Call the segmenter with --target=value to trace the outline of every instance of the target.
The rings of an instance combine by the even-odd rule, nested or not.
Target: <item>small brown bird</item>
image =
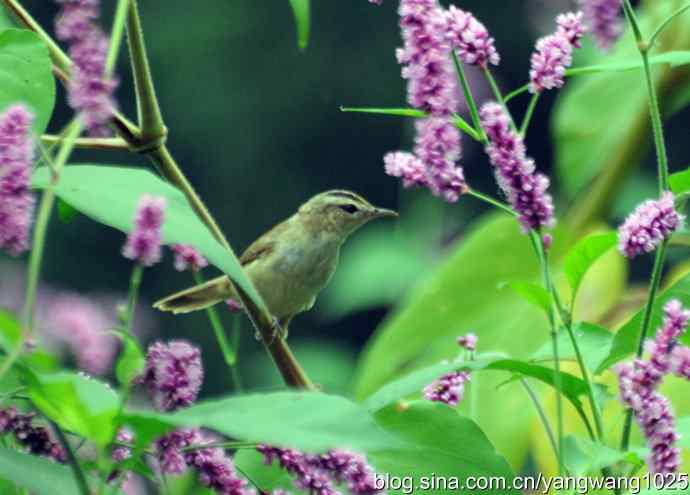
[[[240,258],[240,263],[264,300],[269,310],[278,320],[285,333],[291,319],[297,314],[311,309],[319,292],[326,286],[336,269],[341,245],[355,230],[374,219],[384,217],[398,217],[395,211],[376,207],[357,194],[344,190],[332,190],[317,195],[302,205],[296,213],[267,232],[250,245]],[[176,293],[157,302],[154,307],[160,310],[177,313],[186,313],[202,309],[231,298],[239,300],[227,276],[221,276],[201,285]]]

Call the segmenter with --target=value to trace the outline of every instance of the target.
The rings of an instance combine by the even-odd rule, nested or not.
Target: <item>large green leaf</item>
[[[520,361],[495,357],[495,358],[481,358],[475,361],[452,363],[444,363],[418,370],[399,380],[388,383],[364,402],[365,406],[372,411],[377,411],[405,397],[419,392],[423,387],[442,375],[455,370],[468,370],[476,373],[484,370],[505,371],[521,377],[533,378],[550,385],[554,387],[557,374],[553,369],[538,365]],[[579,397],[587,393],[587,387],[584,381],[568,373],[562,372],[560,374],[563,393],[573,404],[577,409],[582,410],[582,404]]]
[[[309,41],[311,25],[310,14],[310,0],[289,0],[293,11],[297,28],[298,47],[303,50],[307,47]]]
[[[152,412],[130,412],[126,419],[137,431],[137,436],[152,437],[169,426],[205,427],[244,441],[292,447],[307,451],[321,451],[337,447],[364,451],[395,446],[398,442],[395,438],[383,431],[364,408],[342,397],[320,393],[279,392],[242,396],[212,401],[193,406],[174,414],[165,415]]]
[[[411,484],[419,490],[434,493],[458,493],[471,494],[478,493],[476,487],[463,488],[474,479],[502,479],[506,487],[496,486],[490,491],[497,494],[520,493],[510,488],[513,475],[505,458],[501,457],[476,423],[443,404],[421,401],[412,403],[402,409],[390,408],[377,413],[377,421],[388,431],[404,439],[408,445],[383,451],[369,453],[369,459],[378,473],[386,473],[381,480],[391,480],[395,477],[411,479]],[[412,493],[404,487],[396,489],[389,487],[387,493]]]
[[[41,457],[20,452],[10,449],[0,447],[0,477],[18,484],[20,487],[28,489],[34,495],[71,495],[80,493],[72,472],[70,468]],[[14,492],[1,492],[9,495]],[[93,482],[94,489],[97,482]]]
[[[618,331],[615,335],[610,352],[607,358],[602,362],[597,371],[599,373],[636,352],[640,337],[644,306],[624,325]],[[651,320],[647,337],[652,338],[656,335],[656,330],[661,324],[663,316],[663,307],[670,299],[679,299],[685,307],[690,307],[690,274],[680,279],[669,288],[657,296],[653,307]],[[690,334],[686,333],[679,339],[686,344],[690,344]]]
[[[52,64],[47,48],[38,35],[28,30],[6,29],[0,33],[0,112],[15,103],[25,103],[35,115],[35,120],[32,128],[35,135],[40,135],[46,128],[51,117],[55,101],[55,82],[52,70]]]
[[[65,372],[53,374],[36,374],[28,373],[28,394],[33,402],[45,416],[54,421],[65,429],[81,435],[103,446],[111,441],[116,428],[115,419],[118,413],[119,405],[118,397],[112,389],[104,383],[80,374]]]
[[[598,259],[610,249],[616,245],[617,239],[617,235],[614,231],[607,233],[599,233],[590,235],[581,240],[570,250],[566,256],[564,264],[564,271],[572,291],[572,300],[574,300],[582,280],[589,269],[594,263]]]
[[[169,244],[189,244],[194,246],[216,266],[246,291],[258,305],[260,298],[244,274],[235,255],[230,253],[217,242],[195,213],[182,193],[150,172],[141,169],[94,165],[73,165],[65,168],[61,173],[60,180],[56,188],[56,194],[76,209],[99,222],[126,232],[132,230],[136,207],[142,195],[147,194],[164,197],[167,202],[165,221],[162,230],[164,241]],[[46,168],[41,168],[34,173],[33,186],[37,188],[46,188],[50,182],[50,171]]]
[[[647,91],[642,71],[625,71],[634,68],[639,64],[635,59],[641,60],[632,33],[629,29],[614,52],[609,55],[602,55],[594,50],[584,51],[588,65],[604,69],[616,68],[624,71],[605,72],[568,81],[565,89],[560,93],[553,121],[553,133],[556,144],[557,171],[566,192],[571,196],[578,192],[601,171],[617,172],[617,177],[625,177],[618,171],[636,166],[645,155],[644,151],[651,138],[649,126]],[[659,94],[663,108],[669,108],[668,102],[678,102],[678,95],[687,91],[687,67],[676,67],[687,62],[687,50],[690,46],[689,26],[690,18],[682,15],[676,22],[678,27],[672,40],[662,39],[663,47],[673,53],[654,54],[656,61],[671,64],[654,67],[654,78],[659,87]],[[644,32],[650,32],[658,21],[671,13],[674,8],[675,2],[661,0],[643,5],[650,6],[656,17],[653,25],[645,14],[645,8],[641,12],[640,20]]]

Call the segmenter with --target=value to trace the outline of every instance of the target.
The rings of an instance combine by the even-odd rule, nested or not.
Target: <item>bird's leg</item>
[[[287,340],[288,336],[288,328],[291,321],[294,315],[288,315],[290,316],[283,317],[280,321],[281,337],[285,340]]]
[[[279,319],[275,318],[273,320],[271,341],[267,344],[272,344],[276,338],[286,339],[288,332],[288,326],[293,315]],[[255,333],[255,338],[260,341],[262,340],[262,337],[258,330]]]

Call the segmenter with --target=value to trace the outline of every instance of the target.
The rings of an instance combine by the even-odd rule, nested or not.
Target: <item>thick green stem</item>
[[[158,146],[163,142],[167,133],[156,94],[145,45],[144,37],[138,10],[138,0],[131,0],[130,6],[127,17],[127,29],[130,54],[134,77],[142,139],[145,145]]]
[[[121,138],[101,138],[81,137],[76,139],[74,144],[75,148],[120,151],[127,151],[129,148],[129,144]],[[41,143],[49,147],[51,147],[63,140],[62,136],[51,135],[48,134],[41,136]]]
[[[86,477],[77,457],[76,456],[61,428],[56,423],[52,422],[51,423],[60,443],[62,446],[67,456],[68,461],[81,495],[93,495],[89,487]]]

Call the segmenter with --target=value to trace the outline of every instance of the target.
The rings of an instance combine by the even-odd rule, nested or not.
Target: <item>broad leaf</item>
[[[586,322],[580,322],[574,325],[573,332],[583,357],[586,367],[592,372],[598,369],[602,362],[606,359],[610,352],[612,343],[614,338],[614,334],[605,328]],[[565,329],[562,329],[558,336],[558,340],[559,352],[561,359],[567,359],[576,360],[576,354],[570,337]],[[553,358],[551,342],[547,342],[530,358],[535,361],[552,361]]]
[[[115,419],[118,413],[119,403],[118,397],[112,389],[104,383],[82,375],[74,373],[63,372],[54,374],[39,374],[27,373],[28,393],[32,401],[44,415],[54,421],[65,429],[81,435],[103,446],[111,441],[116,428]]]
[[[362,407],[342,397],[319,393],[277,392],[236,397],[206,402],[169,415],[158,414],[153,412],[129,412],[126,420],[137,430],[137,435],[154,436],[167,427],[206,427],[237,439],[251,442],[272,444],[316,452],[338,447],[364,451],[377,448],[385,448],[396,445],[398,441],[377,426],[370,414]]]
[[[563,452],[565,464],[572,475],[579,476],[590,474],[594,474],[602,468],[613,465],[622,460],[629,459],[635,455],[628,452],[622,452],[584,438],[579,438],[572,436],[567,436],[564,440],[564,447]]]
[[[260,304],[260,298],[244,274],[236,257],[221,246],[197,216],[181,192],[149,172],[141,169],[90,165],[73,165],[65,168],[61,173],[60,180],[56,188],[56,194],[79,211],[99,222],[126,232],[132,230],[136,207],[141,197],[146,194],[165,197],[167,203],[162,231],[164,241],[169,244],[188,244],[194,246],[216,266],[243,288],[256,303]],[[48,168],[41,168],[34,173],[33,186],[40,189],[49,186],[50,174]]]
[[[466,370],[476,373],[484,370],[491,371],[506,371],[518,376],[536,379],[554,387],[556,374],[553,369],[542,366],[514,360],[495,357],[456,363],[444,363],[418,370],[401,379],[388,383],[364,402],[365,406],[372,411],[377,411],[397,401],[413,394],[419,393],[423,387],[442,375],[455,370]],[[564,394],[573,404],[577,409],[582,410],[582,404],[579,397],[587,393],[586,382],[570,374],[562,372],[560,375]]]
[[[278,462],[274,461],[270,466],[266,464],[263,456],[254,449],[242,449],[237,452],[233,458],[234,463],[238,470],[245,475],[263,492],[271,494],[274,490],[281,489],[289,492],[294,491],[294,486],[291,477],[286,470],[281,468]]]
[[[609,355],[599,367],[596,373],[600,373],[611,366],[636,352],[640,337],[644,307],[642,307],[615,335]],[[670,299],[679,299],[685,307],[690,307],[690,273],[675,283],[669,288],[657,296],[653,309],[649,330],[647,338],[654,338],[657,329],[661,324],[663,316],[663,307]],[[690,334],[686,332],[680,339],[684,344],[690,344]]]
[[[302,50],[306,49],[309,41],[311,25],[310,14],[310,0],[289,0],[293,11],[297,28],[298,47]]]
[[[28,489],[34,495],[55,495],[59,494],[69,495],[81,493],[74,479],[74,475],[68,466],[58,464],[45,458],[2,447],[0,447],[0,477],[18,484],[22,488]],[[91,480],[93,489],[97,486],[97,480]]]
[[[118,358],[115,371],[118,381],[123,385],[127,385],[135,378],[143,372],[145,365],[145,356],[139,345],[134,338],[128,335],[122,335],[123,344],[121,353]]]
[[[551,310],[551,296],[545,288],[537,283],[524,281],[511,281],[505,285],[510,288],[523,299],[539,308],[547,314],[549,314]]]
[[[52,71],[52,64],[47,48],[39,36],[29,30],[7,29],[0,33],[0,113],[9,106],[16,103],[23,103],[34,113],[35,119],[32,128],[34,134],[38,136],[43,133],[47,126],[52,114],[55,101],[55,81]]]
[[[575,300],[578,290],[583,278],[591,266],[605,253],[616,245],[617,239],[617,234],[613,232],[601,234],[592,234],[579,241],[567,254],[564,263],[564,272],[571,288],[572,292],[572,300]]]
[[[7,352],[11,351],[19,340],[21,333],[21,326],[12,313],[0,309],[0,348]]]
[[[494,486],[490,493],[503,494],[518,494],[519,491],[510,489],[513,476],[507,461],[497,453],[494,447],[476,423],[443,404],[420,401],[401,409],[389,408],[377,414],[376,419],[385,429],[406,441],[401,447],[382,451],[369,452],[368,458],[378,473],[382,473],[381,480],[384,484],[395,477],[412,478],[410,484],[420,490],[435,493],[456,493],[471,494],[478,493],[476,489],[461,489],[469,478],[501,479],[505,486]],[[387,493],[411,493],[405,487],[394,489],[388,486]],[[450,484],[445,486],[433,484],[444,481]]]
[[[672,192],[676,195],[684,194],[690,192],[690,169],[688,169],[683,171],[672,174],[669,178],[670,187]]]

